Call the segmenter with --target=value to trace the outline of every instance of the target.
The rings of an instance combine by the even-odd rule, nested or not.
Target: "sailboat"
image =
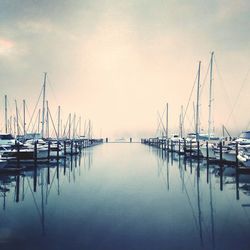
[[[186,139],[186,143],[184,151],[190,156],[199,156],[200,152],[198,152],[198,145],[200,129],[199,126],[199,109],[200,87],[200,78],[201,62],[199,62],[198,70],[197,77],[198,75],[197,86],[197,96],[196,103],[195,122],[195,133],[188,133]]]
[[[202,144],[201,142],[200,150],[203,157],[208,158],[216,158],[215,152],[215,148],[216,148],[220,139],[219,137],[214,135],[211,131],[212,117],[212,103],[213,99],[212,94],[213,74],[213,68],[214,52],[211,53],[210,66],[210,75],[209,94],[209,103],[208,107],[209,107],[208,127],[208,133],[206,134],[200,134],[199,137],[200,140],[204,141]],[[204,143],[204,142],[206,142],[208,143]]]

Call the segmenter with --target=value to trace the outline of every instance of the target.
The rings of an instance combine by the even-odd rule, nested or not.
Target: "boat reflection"
[[[37,212],[38,217],[41,224],[41,229],[42,235],[46,235],[46,207],[49,203],[50,195],[52,190],[56,190],[55,194],[56,193],[59,197],[61,194],[61,184],[60,182],[61,176],[65,177],[69,184],[76,181],[78,175],[81,176],[81,168],[82,166],[85,172],[90,171],[93,159],[92,158],[92,149],[86,149],[79,154],[68,157],[49,164],[45,164],[39,165],[39,163],[36,167],[30,168],[30,170],[11,175],[9,174],[0,174],[0,196],[3,210],[6,210],[8,208],[7,204],[8,196],[14,195],[14,202],[16,203],[25,202],[25,198],[31,195],[35,209]]]
[[[180,180],[182,192],[186,195],[187,202],[189,205],[200,242],[200,248],[217,249],[217,243],[219,240],[216,229],[220,227],[219,223],[220,217],[216,213],[216,204],[215,197],[218,197],[218,192],[225,192],[228,196],[228,190],[235,189],[235,196],[231,196],[230,198],[239,201],[242,194],[243,196],[244,203],[239,205],[244,211],[243,217],[245,215],[249,218],[247,209],[250,208],[250,175],[241,173],[233,166],[209,164],[209,162],[200,158],[189,158],[174,152],[163,151],[155,148],[151,148],[151,152],[156,155],[158,170],[158,177],[162,179],[167,188],[168,193],[171,187],[171,178],[176,178],[175,166],[178,166]],[[217,220],[218,226],[215,225]],[[228,207],[232,206],[228,203]]]
[[[87,249],[129,249],[185,249],[227,249],[239,249],[243,249],[249,242],[248,236],[250,199],[249,176],[236,171],[233,166],[213,165],[201,159],[187,158],[183,155],[167,152],[151,147],[144,148],[139,145],[116,145],[108,144],[95,151],[91,149],[83,150],[80,156],[73,155],[52,164],[43,164],[17,175],[10,175],[0,176],[0,204],[3,209],[0,219],[8,221],[2,227],[13,231],[13,236],[24,234],[23,249],[33,249],[28,247],[41,242],[55,248],[60,237],[60,249],[71,249],[69,244],[74,244],[75,237],[79,237],[79,246],[83,246]],[[5,241],[10,247],[13,240],[9,238]],[[33,243],[26,239],[32,234]],[[96,240],[99,236],[102,240],[100,245]],[[157,242],[160,248],[153,248]],[[18,218],[18,223],[13,222],[14,218]],[[120,245],[125,243],[128,245],[124,248]],[[133,248],[135,244],[139,244],[137,248]],[[51,239],[55,240],[52,245]]]

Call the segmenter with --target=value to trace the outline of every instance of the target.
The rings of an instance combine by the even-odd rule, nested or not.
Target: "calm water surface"
[[[220,178],[218,168],[211,166],[207,172],[206,163],[202,162],[198,165],[196,161],[190,161],[176,155],[165,155],[153,148],[138,144],[106,144],[83,150],[81,157],[74,157],[54,166],[40,168],[36,173],[30,171],[19,177],[1,176],[0,181],[1,188],[0,193],[0,249],[111,249],[202,249],[250,249],[250,215],[249,176],[240,176],[239,189],[235,182],[234,171],[227,169],[224,173],[224,177]]]

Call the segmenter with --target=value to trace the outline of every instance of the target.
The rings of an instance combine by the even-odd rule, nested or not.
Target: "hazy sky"
[[[39,95],[43,80],[43,72],[48,72],[49,81],[48,88],[48,100],[54,114],[57,106],[61,105],[64,118],[72,111],[86,119],[92,119],[95,135],[109,136],[144,135],[154,135],[157,127],[157,111],[163,112],[166,102],[169,102],[170,127],[172,132],[178,132],[178,121],[181,105],[186,106],[194,81],[200,59],[202,63],[201,79],[203,83],[208,66],[211,51],[215,51],[216,65],[214,72],[214,110],[213,114],[215,128],[225,124],[230,131],[244,130],[250,121],[248,110],[250,93],[250,76],[247,75],[250,68],[250,1],[242,0],[187,0],[102,0],[0,0],[0,83],[2,99],[1,110],[3,110],[4,93],[8,95],[10,109],[14,113],[14,98],[21,105],[21,100],[26,99],[30,114]],[[201,126],[207,130],[208,80],[201,97]],[[192,130],[190,124],[193,116],[192,103],[186,121],[186,130]],[[3,111],[1,111],[1,123],[3,125]]]

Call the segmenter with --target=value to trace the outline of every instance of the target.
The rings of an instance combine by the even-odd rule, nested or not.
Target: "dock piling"
[[[48,156],[47,157],[49,162],[50,157],[51,143],[52,142],[48,141]]]

